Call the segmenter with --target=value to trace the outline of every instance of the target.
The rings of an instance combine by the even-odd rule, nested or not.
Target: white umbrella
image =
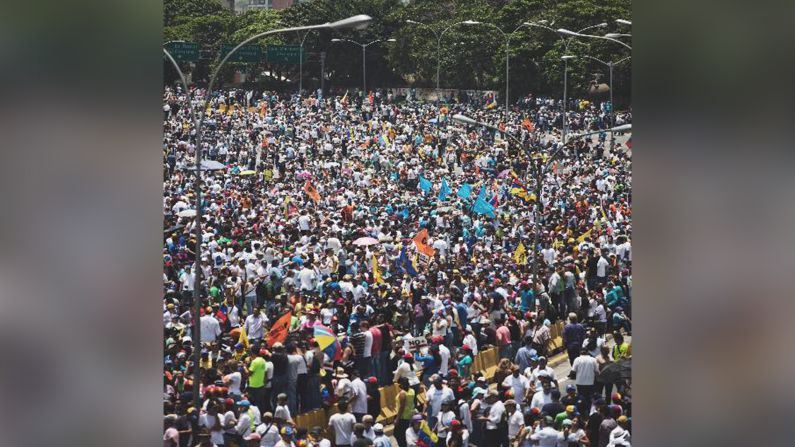
[[[379,244],[379,242],[377,239],[370,237],[361,237],[353,242],[353,245],[360,246],[367,246]]]
[[[196,215],[196,210],[192,209],[188,209],[181,211],[176,215],[179,217],[195,217]]]

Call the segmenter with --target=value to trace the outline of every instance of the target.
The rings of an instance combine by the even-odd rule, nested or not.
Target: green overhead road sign
[[[200,51],[200,46],[198,43],[186,42],[171,42],[166,45],[166,48],[175,60],[180,61],[196,61],[199,59]]]
[[[306,52],[302,50],[299,45],[268,45],[267,50],[267,57],[266,59],[268,63],[283,64],[298,64],[302,61],[299,58],[303,56],[303,62],[306,62]]]
[[[244,45],[232,55],[228,61],[230,62],[259,63],[262,59],[262,47],[259,45]],[[220,57],[222,58],[233,49],[237,46],[236,45],[230,44],[222,44]]]

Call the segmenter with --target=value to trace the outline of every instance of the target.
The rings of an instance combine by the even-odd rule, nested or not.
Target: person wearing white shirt
[[[358,371],[353,370],[351,373],[354,377],[351,382],[351,388],[353,392],[353,398],[351,401],[351,411],[355,416],[357,421],[361,422],[362,418],[367,412],[367,388],[365,384],[358,375]]]
[[[253,306],[253,313],[247,316],[244,324],[244,328],[248,336],[249,340],[259,340],[263,338],[264,332],[264,325],[265,321],[260,312],[258,306]]]
[[[486,401],[490,406],[486,415],[480,418],[486,422],[485,431],[484,446],[493,446],[503,444],[506,436],[507,432],[502,433],[499,426],[504,414],[507,410],[503,402],[499,400],[499,393],[495,390],[490,390],[487,395]]]
[[[542,381],[541,389],[536,392],[533,396],[530,404],[531,408],[533,407],[542,408],[546,404],[552,402],[551,393],[552,388],[549,380]]]
[[[201,343],[211,343],[215,342],[221,333],[220,325],[217,319],[212,314],[212,308],[208,307],[207,312],[204,316],[200,317]]]
[[[262,423],[256,427],[256,431],[260,436],[260,447],[274,447],[280,440],[279,430],[278,426],[274,422],[272,413],[267,412],[262,415]]]
[[[570,369],[576,373],[575,379],[575,383],[577,387],[578,394],[584,398],[579,412],[584,414],[590,406],[590,399],[593,394],[595,386],[594,386],[596,378],[599,372],[599,365],[597,359],[589,355],[587,349],[583,348],[579,357],[575,359]]]
[[[514,398],[521,407],[525,404],[526,396],[530,388],[530,381],[525,376],[520,374],[518,367],[515,367],[513,373],[505,378],[502,383],[502,387],[509,387],[513,390]]]
[[[453,392],[450,388],[443,384],[443,380],[440,376],[436,376],[433,382],[433,386],[428,389],[426,393],[428,404],[427,415],[428,413],[429,426],[433,427],[435,424],[443,402],[454,401],[455,397]]]
[[[605,284],[607,280],[607,269],[610,263],[604,258],[606,257],[600,255],[599,259],[597,263],[597,270],[596,274],[598,282],[601,284]]]
[[[506,411],[508,412],[508,436],[509,442],[513,445],[517,436],[518,436],[524,426],[524,416],[522,412],[514,399],[510,399],[505,402]]]
[[[566,441],[562,433],[553,428],[554,419],[550,416],[545,416],[540,422],[541,426],[530,435],[530,440],[536,445],[540,447],[556,447],[559,442]]]
[[[631,438],[630,433],[627,429],[628,423],[627,417],[622,415],[615,421],[619,424],[610,432],[609,437],[608,447],[631,447]]]
[[[314,270],[310,268],[305,264],[298,275],[300,282],[300,287],[302,291],[312,291],[314,288],[314,284],[317,276]]]
[[[350,446],[352,442],[353,429],[356,422],[354,415],[348,412],[348,406],[347,402],[343,401],[338,403],[339,413],[332,415],[329,419],[328,426],[333,429],[335,437],[335,444],[337,447]]]
[[[451,353],[449,349],[445,345],[440,343],[438,346],[440,359],[439,375],[443,377],[447,377],[449,372],[449,361]]]

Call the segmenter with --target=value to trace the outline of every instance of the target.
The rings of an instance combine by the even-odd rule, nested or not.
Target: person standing
[[[589,355],[587,349],[581,349],[581,355],[575,359],[571,369],[575,374],[575,383],[577,387],[578,394],[582,397],[582,402],[579,409],[580,414],[588,414],[591,405],[591,401],[595,386],[595,381],[599,371],[599,365],[596,359]]]
[[[265,360],[260,354],[259,349],[251,348],[250,353],[251,361],[247,369],[248,382],[247,391],[253,405],[256,406],[263,414],[267,409],[265,399],[265,379],[267,371],[267,365]]]
[[[574,361],[579,355],[582,346],[585,339],[586,331],[584,326],[578,322],[577,314],[571,313],[569,315],[569,323],[564,328],[562,335],[563,343],[566,348],[571,366],[574,362]]]
[[[506,409],[504,404],[499,400],[499,396],[497,390],[490,390],[487,395],[486,401],[489,405],[488,414],[480,418],[486,423],[484,439],[484,445],[490,447],[508,447],[508,429]]]
[[[395,437],[399,447],[407,447],[406,432],[411,424],[412,417],[414,416],[415,402],[415,390],[410,387],[408,379],[404,377],[399,379],[398,383],[401,391],[396,395],[396,401],[397,413],[394,432]]]
[[[361,422],[365,414],[367,414],[367,387],[363,380],[359,376],[358,372],[354,368],[351,372],[351,387],[353,392],[353,396],[351,402],[351,410],[355,417],[357,422]]]
[[[335,438],[335,447],[350,447],[352,442],[353,430],[356,423],[356,418],[348,410],[348,402],[343,399],[338,402],[339,413],[333,415],[329,418],[328,427],[333,430]]]

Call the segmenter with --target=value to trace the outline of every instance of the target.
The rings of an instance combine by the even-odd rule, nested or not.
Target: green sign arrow
[[[254,63],[259,63],[262,59],[262,47],[259,45],[244,45],[233,54],[228,61],[231,62]],[[237,46],[236,45],[230,44],[222,44],[220,57],[222,58],[233,49]]]
[[[166,45],[166,48],[175,60],[182,61],[197,61],[199,58],[200,50],[200,46],[198,43],[186,42],[171,42]]]

